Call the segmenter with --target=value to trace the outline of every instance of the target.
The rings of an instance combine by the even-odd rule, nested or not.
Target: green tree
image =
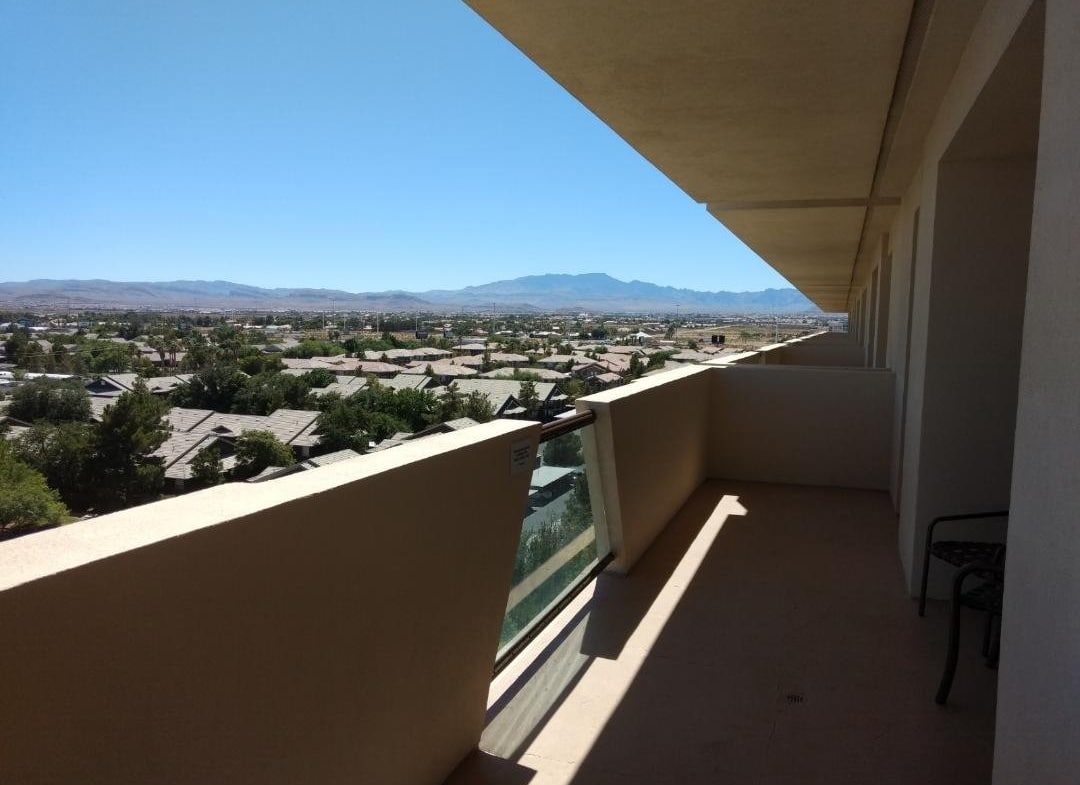
[[[557,385],[561,393],[566,396],[569,402],[573,402],[578,398],[588,393],[587,384],[582,380],[577,378],[573,378],[568,380],[563,380],[557,383]]]
[[[187,383],[177,388],[171,395],[173,405],[190,408],[205,408],[220,412],[234,412],[238,398],[244,394],[248,385],[248,377],[233,365],[214,365],[206,367],[194,374]]]
[[[582,447],[580,437],[575,431],[545,442],[543,450],[543,460],[546,465],[565,467],[574,467],[583,465]]]
[[[245,430],[236,441],[235,448],[236,462],[232,471],[232,476],[237,479],[244,479],[255,475],[271,466],[288,466],[295,462],[291,449],[279,440],[270,431],[252,430]]]
[[[373,441],[381,441],[392,436],[396,433],[410,431],[406,422],[386,412],[376,411],[367,414],[365,426],[365,431]]]
[[[480,423],[488,422],[494,418],[494,408],[489,398],[484,394],[479,391],[474,390],[467,395],[463,403],[463,415],[472,419]]]
[[[632,354],[630,359],[629,368],[629,374],[631,378],[639,378],[645,371],[645,365],[640,356],[636,354]]]
[[[85,359],[86,368],[91,374],[98,375],[125,372],[131,368],[132,358],[130,350],[127,345],[109,341],[92,341],[83,344],[80,348]]]
[[[307,339],[283,352],[283,356],[287,358],[301,358],[308,359],[312,357],[336,356],[346,353],[346,349],[340,345],[331,341]]]
[[[40,420],[55,422],[89,420],[91,415],[89,396],[86,390],[77,380],[60,380],[43,377],[39,377],[21,385],[15,390],[9,412],[12,417],[31,423]]]
[[[331,449],[351,449],[363,452],[367,447],[367,437],[363,430],[363,418],[359,406],[353,406],[336,394],[329,394],[320,399],[321,412],[319,416],[317,429],[321,436],[321,444]]]
[[[242,389],[238,391],[232,401],[232,411],[239,413],[267,415],[280,408],[303,409],[308,407],[310,387],[302,377],[271,372],[261,374],[247,379]]]
[[[647,364],[647,370],[652,370],[664,366],[668,359],[669,359],[679,352],[672,350],[665,350],[650,355]]]
[[[303,374],[299,377],[311,388],[324,388],[337,381],[337,376],[332,372],[326,369],[314,369]]]
[[[54,372],[59,373],[72,373],[73,369],[71,356],[67,349],[61,344],[57,343],[52,346],[51,362]]]
[[[40,345],[34,341],[30,341],[23,347],[21,352],[17,357],[18,364],[30,372],[42,372],[46,371],[45,362],[46,356]]]
[[[49,486],[57,491],[69,506],[84,506],[89,498],[94,457],[94,427],[88,424],[76,422],[52,423],[41,419],[14,441],[13,445],[17,458],[44,476]]]
[[[197,372],[210,367],[216,364],[218,355],[217,347],[211,346],[203,334],[193,331],[184,337],[183,343],[186,353],[180,364],[182,372]]]
[[[463,398],[455,381],[448,385],[439,402],[439,411],[438,416],[440,421],[445,422],[463,416]]]
[[[192,478],[198,486],[205,487],[220,484],[224,479],[220,450],[215,443],[200,449],[192,460],[191,465]]]
[[[247,347],[242,352],[238,360],[238,366],[240,370],[251,376],[265,373],[278,372],[284,369],[285,365],[279,357],[264,353],[253,347]]]
[[[569,539],[580,533],[593,524],[593,520],[586,473],[580,473],[575,477],[571,491],[561,517],[561,523],[564,535]]]
[[[5,354],[10,360],[19,361],[25,348],[30,340],[30,333],[28,329],[20,327],[16,327],[10,336],[5,342]]]
[[[406,424],[406,428],[396,430],[418,431],[435,422],[435,396],[426,390],[389,390],[383,388],[389,395],[384,396],[380,409],[393,417],[402,421]]]
[[[124,507],[147,499],[159,493],[164,477],[164,472],[160,462],[148,457],[167,439],[168,431],[163,419],[167,410],[166,403],[149,392],[144,381],[137,378],[133,391],[124,393],[104,411],[97,433],[95,472],[100,504],[107,507]]]
[[[11,532],[41,526],[57,525],[69,512],[54,490],[49,488],[44,477],[26,464],[17,459],[11,446],[6,440],[0,439],[0,531]]]
[[[535,419],[539,411],[540,405],[540,400],[536,389],[535,382],[531,380],[525,380],[520,383],[519,392],[517,399],[519,403],[526,411],[526,417],[529,419]]]

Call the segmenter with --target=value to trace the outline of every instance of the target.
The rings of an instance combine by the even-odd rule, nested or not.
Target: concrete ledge
[[[891,418],[895,380],[891,370],[824,368],[767,365],[712,368],[710,400],[709,477],[793,484],[821,485],[882,490],[888,488],[891,438]]]
[[[705,478],[709,413],[709,375],[712,369],[706,366],[690,366],[580,399],[577,403],[579,409],[591,409],[598,417],[594,426],[597,466],[600,476],[610,545],[615,557],[612,567],[615,572],[627,572]]]
[[[440,783],[479,738],[539,429],[535,423],[500,421],[260,485],[216,488],[0,545],[0,626],[5,636],[0,663],[5,682],[0,725],[5,782],[295,783],[316,782]],[[523,468],[515,470],[510,451],[524,447]]]

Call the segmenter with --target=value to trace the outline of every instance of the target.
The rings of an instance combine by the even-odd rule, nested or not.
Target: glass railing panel
[[[498,664],[507,660],[565,600],[596,574],[598,565],[608,554],[598,552],[597,526],[602,516],[594,514],[585,464],[584,439],[591,437],[591,412],[545,425],[531,482],[500,641]]]

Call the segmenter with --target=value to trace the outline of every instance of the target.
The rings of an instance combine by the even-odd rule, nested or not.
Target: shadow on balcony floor
[[[606,576],[563,615],[568,620],[551,636],[541,657],[499,677],[480,751],[463,763],[447,784],[516,783],[731,783],[770,785],[774,783],[984,783],[990,781],[996,677],[978,661],[979,629],[974,617],[965,631],[961,664],[948,709],[932,702],[945,651],[945,606],[938,603],[920,620],[904,590],[896,550],[895,519],[885,494],[849,490],[710,481],[697,492],[627,578]]]

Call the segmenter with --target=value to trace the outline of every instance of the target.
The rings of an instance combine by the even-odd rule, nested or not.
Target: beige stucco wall
[[[918,494],[912,515],[903,516],[901,535],[912,550],[910,584],[913,589],[921,578],[920,550],[929,520],[942,514],[1008,508],[1027,259],[1034,162],[1021,160],[944,161],[939,170],[934,261],[930,297],[931,328],[926,346],[918,474]],[[947,572],[939,570],[939,593],[948,589]],[[969,530],[957,535],[979,537],[979,530]]]
[[[608,531],[615,558],[613,571],[627,572],[705,477],[879,489],[887,489],[894,377],[886,370],[801,367],[777,365],[730,365],[721,362],[690,367],[578,400],[578,409],[591,409],[598,415],[593,431]],[[842,337],[822,337],[823,348],[849,347],[850,343]]]
[[[847,334],[837,333],[827,333],[820,337],[836,336],[830,340],[810,339],[786,344],[783,349],[775,353],[777,358],[768,362],[786,365],[834,367],[860,367],[864,365],[863,351],[857,342],[851,339]]]
[[[590,409],[596,413],[594,432],[604,497],[604,506],[611,547],[615,555],[612,570],[627,572],[706,477],[708,425],[710,418],[709,366],[691,366],[580,399],[577,403],[579,410]]]
[[[899,512],[902,493],[906,432],[906,415],[910,381],[913,320],[915,281],[919,260],[917,256],[920,182],[916,181],[902,205],[889,238],[892,254],[892,272],[889,331],[885,365],[893,370],[897,378],[894,400],[890,492],[895,509]]]
[[[1080,279],[1080,6],[1072,0],[1047,0],[1046,11],[1042,118],[1028,282],[1015,446],[1013,484],[995,748],[994,785],[1063,785],[1077,782],[1080,770],[1080,569]]]
[[[890,424],[894,379],[891,372],[882,370],[772,366],[714,367],[710,387],[709,456],[709,477],[770,482],[880,489],[887,489],[890,442]]]
[[[876,331],[871,366],[881,368],[889,367],[887,356],[887,348],[891,316],[891,287],[892,283],[891,258],[888,236],[884,235],[879,239],[878,253],[880,257],[879,270],[879,279],[877,327]]]
[[[539,428],[533,423],[500,421],[263,484],[224,486],[9,542],[0,546],[0,674],[0,780],[6,783],[440,783],[479,738]],[[510,448],[524,440],[526,469],[511,472]]]
[[[952,496],[942,487],[941,468],[950,451],[980,429],[976,426],[961,428],[947,444],[939,426],[949,422],[950,411],[969,421],[979,408],[956,397],[971,390],[970,384],[957,390],[950,365],[955,360],[975,371],[971,379],[978,379],[978,366],[998,363],[991,343],[1011,331],[1015,340],[1019,297],[1014,296],[999,333],[995,315],[986,311],[991,298],[968,300],[962,289],[969,284],[979,287],[984,276],[1000,277],[1005,258],[1017,258],[1017,242],[1025,236],[1016,201],[1002,205],[977,190],[978,173],[970,172],[967,183],[955,159],[965,157],[950,148],[962,131],[992,140],[1009,126],[1008,109],[1003,107],[996,128],[963,128],[1002,58],[1006,54],[1031,5],[1027,0],[989,0],[978,22],[926,140],[924,162],[905,197],[890,235],[896,239],[893,261],[893,313],[902,302],[904,288],[912,289],[910,343],[899,345],[893,359],[903,350],[910,360],[897,394],[906,396],[901,437],[893,440],[904,452],[894,455],[894,493],[898,490],[900,553],[911,590],[918,585],[925,528],[932,516],[957,511],[957,506],[993,507],[1001,498],[974,490],[978,459],[968,470],[963,462],[953,462],[972,482],[972,491]],[[988,163],[994,157],[990,143],[981,173],[1005,194],[1014,185],[1023,193],[1022,181],[1032,178],[1030,160],[1009,173]],[[1008,463],[1008,447],[991,451],[995,460],[993,488],[1002,488],[1000,468]],[[988,410],[1002,410],[1004,400],[1015,393],[1003,392],[999,379],[988,396]],[[944,191],[939,181],[939,163],[948,156],[957,164]],[[1006,238],[1011,245],[1006,250],[992,245],[991,238]],[[1021,83],[1016,89],[1018,98],[1028,94],[1033,87]],[[916,261],[913,285],[907,276],[913,255]],[[1009,426],[1007,422],[988,425],[993,433]],[[938,201],[945,192],[950,202],[939,210]],[[914,210],[920,211],[917,232],[912,224]],[[958,224],[938,229],[941,218]],[[917,234],[917,248],[909,248],[912,235]],[[895,337],[907,319],[899,317]],[[1010,370],[1015,379],[1015,357]],[[964,205],[961,194],[972,200]],[[971,243],[965,254],[962,243]]]

